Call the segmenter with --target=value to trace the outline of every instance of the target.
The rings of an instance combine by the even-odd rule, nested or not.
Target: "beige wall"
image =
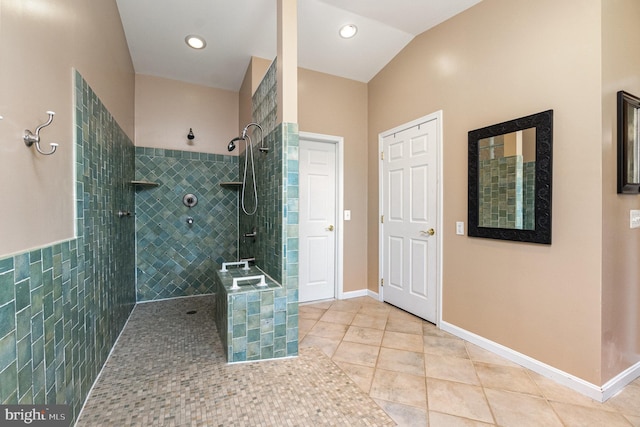
[[[438,110],[443,110],[443,261],[443,320],[593,383],[600,384],[602,379],[601,364],[602,191],[600,0],[541,0],[533,2],[516,2],[509,0],[485,0],[474,7],[417,37],[369,83],[368,277],[370,289],[377,289],[378,267],[378,133]],[[553,198],[553,244],[548,246],[468,237],[455,235],[455,222],[467,219],[467,133],[471,130],[546,110],[554,109]],[[497,268],[498,261],[509,268]]]
[[[351,210],[351,221],[344,221],[344,292],[365,289],[367,285],[367,261],[366,257],[367,247],[367,195],[365,189],[367,185],[367,84],[304,69],[298,69],[298,118],[300,131],[339,136],[344,137],[344,209]]]
[[[617,161],[616,94],[621,89],[640,97],[640,26],[640,3],[636,0],[604,0],[602,10],[602,28],[603,32],[602,55],[603,82],[602,87],[602,156],[603,179],[601,184],[603,197],[603,285],[602,306],[603,328],[603,357],[602,364],[603,380],[608,380],[640,360],[640,263],[637,258],[640,251],[640,229],[629,229],[629,209],[640,209],[640,195],[620,195],[616,193]]]
[[[229,155],[227,144],[232,138],[238,135],[238,93],[230,91],[157,77],[137,74],[135,92],[136,96],[135,109],[136,124],[135,131],[135,145],[139,146]],[[191,127],[196,137],[191,142],[186,138]]]
[[[74,108],[73,69],[77,69],[98,95],[126,133],[133,139],[134,114],[134,73],[115,0],[94,2],[78,0],[1,0],[0,5],[0,115],[4,117],[0,122],[0,174],[0,256],[27,250],[74,237],[73,195],[75,183],[73,162],[74,138],[73,115]],[[60,143],[58,150],[53,156],[41,156],[32,148],[28,149],[21,140],[25,129],[32,130],[47,119],[46,110],[54,110],[56,114],[53,124],[42,131],[43,149],[48,151],[50,142]]]

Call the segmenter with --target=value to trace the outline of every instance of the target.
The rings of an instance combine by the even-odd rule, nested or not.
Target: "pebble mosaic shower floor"
[[[98,426],[390,426],[395,424],[378,405],[326,356],[318,349],[304,349],[297,358],[228,365],[214,323],[214,296],[202,296],[147,303],[137,305],[91,393],[78,422],[77,427]]]

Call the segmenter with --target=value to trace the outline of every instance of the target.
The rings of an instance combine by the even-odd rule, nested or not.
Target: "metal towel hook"
[[[47,122],[40,125],[35,129],[35,133],[32,133],[29,129],[25,130],[25,134],[23,139],[27,147],[31,147],[35,143],[36,150],[43,155],[50,155],[54,153],[58,147],[58,143],[50,143],[51,148],[52,147],[51,151],[47,153],[42,151],[40,147],[40,131],[44,128],[48,126],[52,123],[55,112],[51,111],[47,111],[49,118]]]

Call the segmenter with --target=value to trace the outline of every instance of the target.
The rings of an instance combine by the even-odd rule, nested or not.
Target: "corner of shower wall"
[[[276,124],[277,110],[277,97],[276,60],[274,60],[253,97],[253,119],[264,128],[265,145],[270,149],[266,154],[256,151],[255,166],[258,200],[258,208],[255,215],[249,216],[240,211],[239,227],[240,237],[239,249],[241,258],[253,257],[260,268],[283,286],[276,297],[286,296],[287,306],[287,341],[286,356],[294,356],[298,354],[298,166],[298,123],[284,123]],[[255,239],[241,237],[246,233],[252,232],[255,228],[257,234]],[[243,170],[245,151],[239,159],[241,177]]]

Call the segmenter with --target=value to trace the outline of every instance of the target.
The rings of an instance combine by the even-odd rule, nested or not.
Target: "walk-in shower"
[[[264,146],[264,136],[262,127],[258,123],[252,122],[245,126],[240,137],[233,138],[228,144],[228,151],[231,152],[236,148],[236,142],[241,140],[245,142],[245,164],[242,185],[241,204],[243,212],[248,215],[253,215],[256,213],[258,205],[258,199],[256,181],[254,156],[253,155],[253,146],[250,135],[248,133],[248,129],[253,126],[258,128],[260,131],[260,144],[259,151],[266,153],[270,150]],[[253,186],[254,202],[254,209],[250,212],[246,210],[245,201],[247,178],[247,174],[249,159],[251,160],[251,169]]]

